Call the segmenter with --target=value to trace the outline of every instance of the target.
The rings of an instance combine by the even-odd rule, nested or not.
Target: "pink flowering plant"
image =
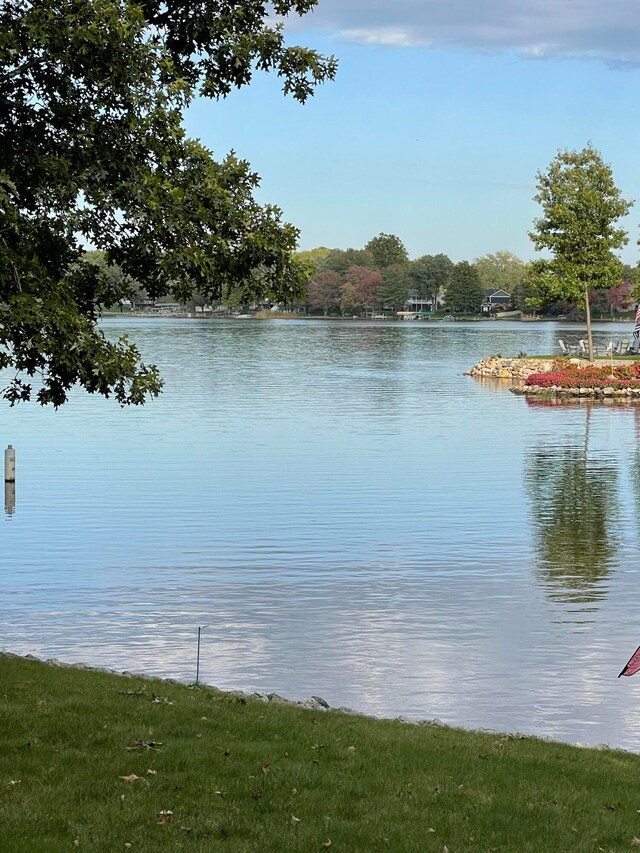
[[[525,381],[526,386],[573,388],[612,388],[616,390],[631,388],[640,388],[640,363],[631,363],[615,366],[612,371],[610,366],[600,366],[590,365],[586,367],[580,367],[570,362],[556,361],[551,372],[531,374]]]

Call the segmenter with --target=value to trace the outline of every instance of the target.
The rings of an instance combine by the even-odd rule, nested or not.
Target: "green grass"
[[[332,712],[311,711],[157,681],[53,667],[12,657],[0,657],[0,848],[3,853],[54,853],[58,851],[249,851],[383,851],[427,853],[474,851],[536,852],[634,850],[633,839],[640,836],[640,757],[619,752],[580,749],[552,742],[371,719]],[[174,812],[170,823],[158,823],[160,811]],[[132,773],[141,778],[135,782],[118,778]]]

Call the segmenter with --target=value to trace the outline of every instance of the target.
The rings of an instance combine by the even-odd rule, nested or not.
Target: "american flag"
[[[640,305],[637,306],[635,317],[635,323],[633,332],[633,336],[636,340],[640,339]]]

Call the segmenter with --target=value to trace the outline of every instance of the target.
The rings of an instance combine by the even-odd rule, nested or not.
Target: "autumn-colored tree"
[[[341,306],[344,311],[350,311],[368,309],[372,310],[379,302],[380,287],[382,280],[381,273],[368,267],[354,266],[348,269],[341,291]]]
[[[607,291],[608,303],[611,309],[611,313],[624,311],[628,309],[631,296],[631,283],[628,281],[623,281],[616,286],[612,287]]]
[[[325,316],[332,310],[338,308],[340,304],[342,279],[338,273],[331,271],[321,271],[316,274],[309,284],[308,289],[308,301],[311,308],[323,311]]]

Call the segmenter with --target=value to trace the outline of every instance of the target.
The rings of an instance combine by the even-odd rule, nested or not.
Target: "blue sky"
[[[321,0],[315,13],[288,27],[288,40],[336,55],[340,63],[336,82],[324,85],[304,107],[282,96],[277,78],[258,75],[252,85],[219,104],[199,101],[190,108],[186,123],[190,133],[201,138],[220,157],[233,147],[263,178],[258,198],[281,206],[285,217],[300,229],[300,248],[361,246],[379,232],[398,234],[412,256],[445,251],[455,262],[505,248],[526,259],[536,256],[527,234],[539,209],[534,200],[536,172],[546,167],[559,149],[582,147],[590,140],[612,167],[615,180],[627,198],[638,201],[625,222],[631,240],[621,256],[627,263],[637,263],[640,214],[640,172],[636,162],[640,123],[640,5],[630,0],[486,0],[394,0]]]

